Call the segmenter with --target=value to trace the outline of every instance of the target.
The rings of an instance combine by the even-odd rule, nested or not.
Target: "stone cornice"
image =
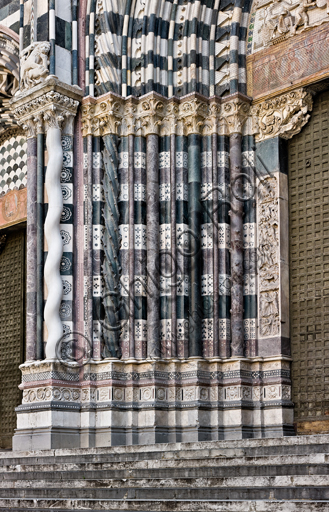
[[[27,138],[35,137],[38,133],[42,133],[50,127],[56,127],[61,128],[66,125],[66,131],[72,132],[72,120],[76,114],[80,102],[83,94],[80,88],[70,86],[61,82],[55,77],[50,77],[41,84],[23,93],[19,93],[11,100],[11,108],[18,123],[26,132]]]
[[[226,135],[237,132],[241,134],[250,109],[250,98],[240,94],[230,96],[224,99],[217,97],[207,98],[196,93],[193,93],[179,99],[175,97],[169,99],[153,92],[140,98],[132,97],[124,98],[111,92],[98,98],[86,97],[82,103],[82,116],[83,136],[101,136],[112,134],[121,136],[157,134],[163,136],[174,134],[181,135],[188,135],[192,134],[209,135],[215,133]]]
[[[310,117],[309,112],[312,110],[313,102],[311,93],[302,88],[300,88],[253,105],[251,109],[251,113],[254,121],[256,141],[260,141],[278,136],[286,139],[290,139],[296,134],[300,132],[303,127],[308,121]]]

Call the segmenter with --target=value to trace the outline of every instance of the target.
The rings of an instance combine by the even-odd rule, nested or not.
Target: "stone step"
[[[264,500],[268,499],[283,500],[312,500],[316,501],[325,500],[329,501],[329,486],[324,486],[298,487],[290,485],[285,487],[264,486],[258,487],[251,486],[247,487],[205,487],[196,488],[194,487],[125,487],[123,486],[115,488],[77,488],[73,487],[69,488],[60,487],[54,488],[20,488],[0,489],[0,498],[14,498],[21,499],[25,498],[42,499],[88,499],[101,500],[105,499],[118,500],[136,499],[143,500],[163,501],[172,499],[181,500]]]
[[[307,436],[293,438],[212,442],[189,444],[117,447],[85,450],[53,450],[48,452],[20,453],[0,453],[0,511],[20,511],[79,510],[135,512],[296,512],[329,511],[329,436]]]
[[[323,475],[329,475],[329,464],[309,462],[297,461],[292,462],[285,460],[283,464],[240,465],[201,467],[185,467],[181,468],[175,467],[171,468],[131,469],[122,470],[118,469],[104,469],[88,471],[75,470],[57,471],[9,471],[0,473],[0,483],[7,481],[43,480],[56,481],[66,479],[75,480],[84,479],[88,480],[113,479],[153,478],[164,479],[168,478],[172,479],[179,478],[210,478],[233,477],[262,476],[273,477],[273,476]]]
[[[81,463],[78,456],[74,462],[60,462],[53,456],[52,463],[42,464],[39,458],[31,464],[29,458],[23,458],[16,464],[11,464],[11,459],[8,459],[0,468],[0,473],[17,472],[21,473],[28,472],[45,472],[80,471],[100,471],[111,470],[122,471],[166,469],[202,468],[244,466],[259,466],[286,465],[315,464],[324,464],[329,463],[329,453],[320,453],[295,456],[288,455],[251,457],[207,458],[197,459],[160,458],[155,460],[151,460],[118,462],[95,462]]]
[[[296,445],[292,445],[273,447],[259,446],[240,448],[210,448],[194,450],[192,449],[184,449],[166,450],[166,445],[161,445],[164,449],[155,451],[112,453],[99,453],[96,449],[86,454],[75,453],[72,449],[69,453],[57,453],[57,451],[48,455],[39,452],[37,456],[33,454],[17,452],[11,456],[0,453],[0,467],[10,460],[12,464],[18,464],[23,460],[29,460],[30,464],[38,463],[46,464],[52,462],[55,455],[58,462],[68,463],[72,461],[91,462],[123,462],[165,459],[188,459],[213,458],[252,457],[265,457],[283,455],[302,455],[320,453],[329,453],[329,444]]]
[[[221,500],[207,501],[167,500],[163,501],[141,500],[126,500],[122,501],[112,500],[41,500],[32,500],[0,499],[0,511],[23,512],[49,512],[49,509],[59,512],[65,512],[68,510],[79,510],[79,512],[87,512],[91,510],[95,512],[104,512],[104,510],[115,512],[126,512],[130,511],[143,512],[328,512],[329,508],[329,501],[324,501],[321,502],[312,500],[306,502],[301,500],[290,501],[266,500],[255,501],[249,500],[239,500],[233,501]]]
[[[42,460],[47,463],[55,458],[60,462],[69,462],[78,459],[87,462],[91,460],[100,462],[104,460],[116,462],[122,462],[132,460],[149,460],[161,458],[177,458],[181,459],[192,458],[242,456],[253,457],[275,455],[291,455],[319,453],[329,453],[329,436],[325,435],[289,437],[265,439],[244,439],[232,441],[209,441],[190,443],[161,444],[141,446],[117,446],[106,448],[79,449],[73,450],[66,449],[45,451],[35,452],[10,452],[6,451],[0,452],[0,467],[7,460],[12,460],[13,464],[18,463],[21,459]]]
[[[47,480],[41,477],[31,474],[29,480],[4,480],[0,482],[0,489],[17,489],[19,492],[25,489],[43,489],[58,488],[59,482],[62,489],[78,488],[83,489],[128,489],[132,488],[137,489],[151,488],[166,489],[186,488],[203,489],[221,487],[219,488],[274,487],[287,487],[291,486],[298,487],[324,487],[328,485],[328,471],[326,475],[280,476],[254,476],[219,478],[166,478],[136,478],[88,479],[79,479],[69,478],[64,474],[61,480]]]

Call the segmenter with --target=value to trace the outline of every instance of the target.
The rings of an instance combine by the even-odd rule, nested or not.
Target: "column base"
[[[17,427],[13,440],[13,449],[21,451],[66,448],[82,448],[123,445],[190,442],[231,439],[280,437],[294,434],[290,378],[290,359],[282,356],[271,358],[212,360],[194,359],[183,361],[173,360],[150,362],[104,360],[88,364],[82,369],[62,366],[59,362],[47,361],[22,365],[23,381],[23,404],[17,408]]]

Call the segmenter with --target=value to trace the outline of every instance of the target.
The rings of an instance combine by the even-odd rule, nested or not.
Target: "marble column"
[[[176,135],[172,134],[170,137],[170,197],[171,204],[170,208],[171,220],[171,356],[176,358],[177,354],[177,283],[177,271],[176,236]]]
[[[46,359],[56,359],[56,353],[57,345],[63,334],[63,327],[59,312],[60,303],[62,299],[63,289],[62,279],[60,273],[60,266],[63,250],[63,245],[60,230],[60,222],[63,206],[63,199],[60,181],[60,176],[62,168],[63,154],[61,139],[61,130],[59,122],[53,110],[45,114],[48,125],[46,142],[48,154],[48,162],[45,181],[48,198],[48,210],[45,222],[45,234],[48,247],[48,252],[44,272],[48,293],[44,314],[48,333],[48,337],[46,347]]]
[[[129,243],[128,255],[129,284],[128,295],[129,335],[129,358],[135,358],[135,288],[134,281],[135,271],[135,231],[134,208],[134,135],[130,134],[128,137],[128,193],[129,200],[128,213],[128,228],[129,232],[128,235]]]
[[[37,329],[37,217],[37,140],[33,132],[33,137],[27,139],[27,236],[27,252],[26,256],[27,262],[26,314],[26,361],[31,361],[35,360],[37,355],[36,351]]]
[[[217,164],[218,166],[217,147],[217,134],[213,133],[212,136],[212,180],[213,186],[212,205],[212,213],[211,220],[213,224],[213,231],[214,235],[213,240],[213,341],[212,356],[215,357],[219,355],[219,265],[218,242],[218,203],[219,199],[218,182],[218,171]]]
[[[230,136],[230,171],[231,193],[231,210],[230,214],[231,226],[231,357],[242,357],[244,354],[244,334],[243,311],[243,203],[242,199],[243,193],[242,156],[241,150],[242,138],[241,133],[232,133]]]
[[[161,356],[160,338],[159,291],[159,169],[159,144],[158,135],[152,133],[147,136],[147,153],[146,158],[147,180],[146,190],[147,204],[147,287],[148,291],[147,304],[147,353],[148,357],[157,358]]]
[[[201,205],[201,144],[200,135],[191,133],[188,137],[188,194],[189,198],[188,205],[189,232],[190,238],[190,290],[189,333],[189,357],[202,356],[202,319],[203,315],[201,299],[201,216],[202,212]]]
[[[36,352],[37,360],[42,360],[44,356],[43,335],[43,317],[44,299],[43,295],[44,279],[43,275],[44,267],[44,133],[38,133],[37,138],[37,241],[37,320]]]

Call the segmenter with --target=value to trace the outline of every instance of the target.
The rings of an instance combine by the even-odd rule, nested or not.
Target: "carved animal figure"
[[[22,51],[20,56],[21,58],[20,66],[21,74],[21,89],[27,89],[36,85],[42,81],[49,72],[48,69],[49,62],[48,55],[50,48],[49,42],[37,42],[31,44],[29,47]]]

